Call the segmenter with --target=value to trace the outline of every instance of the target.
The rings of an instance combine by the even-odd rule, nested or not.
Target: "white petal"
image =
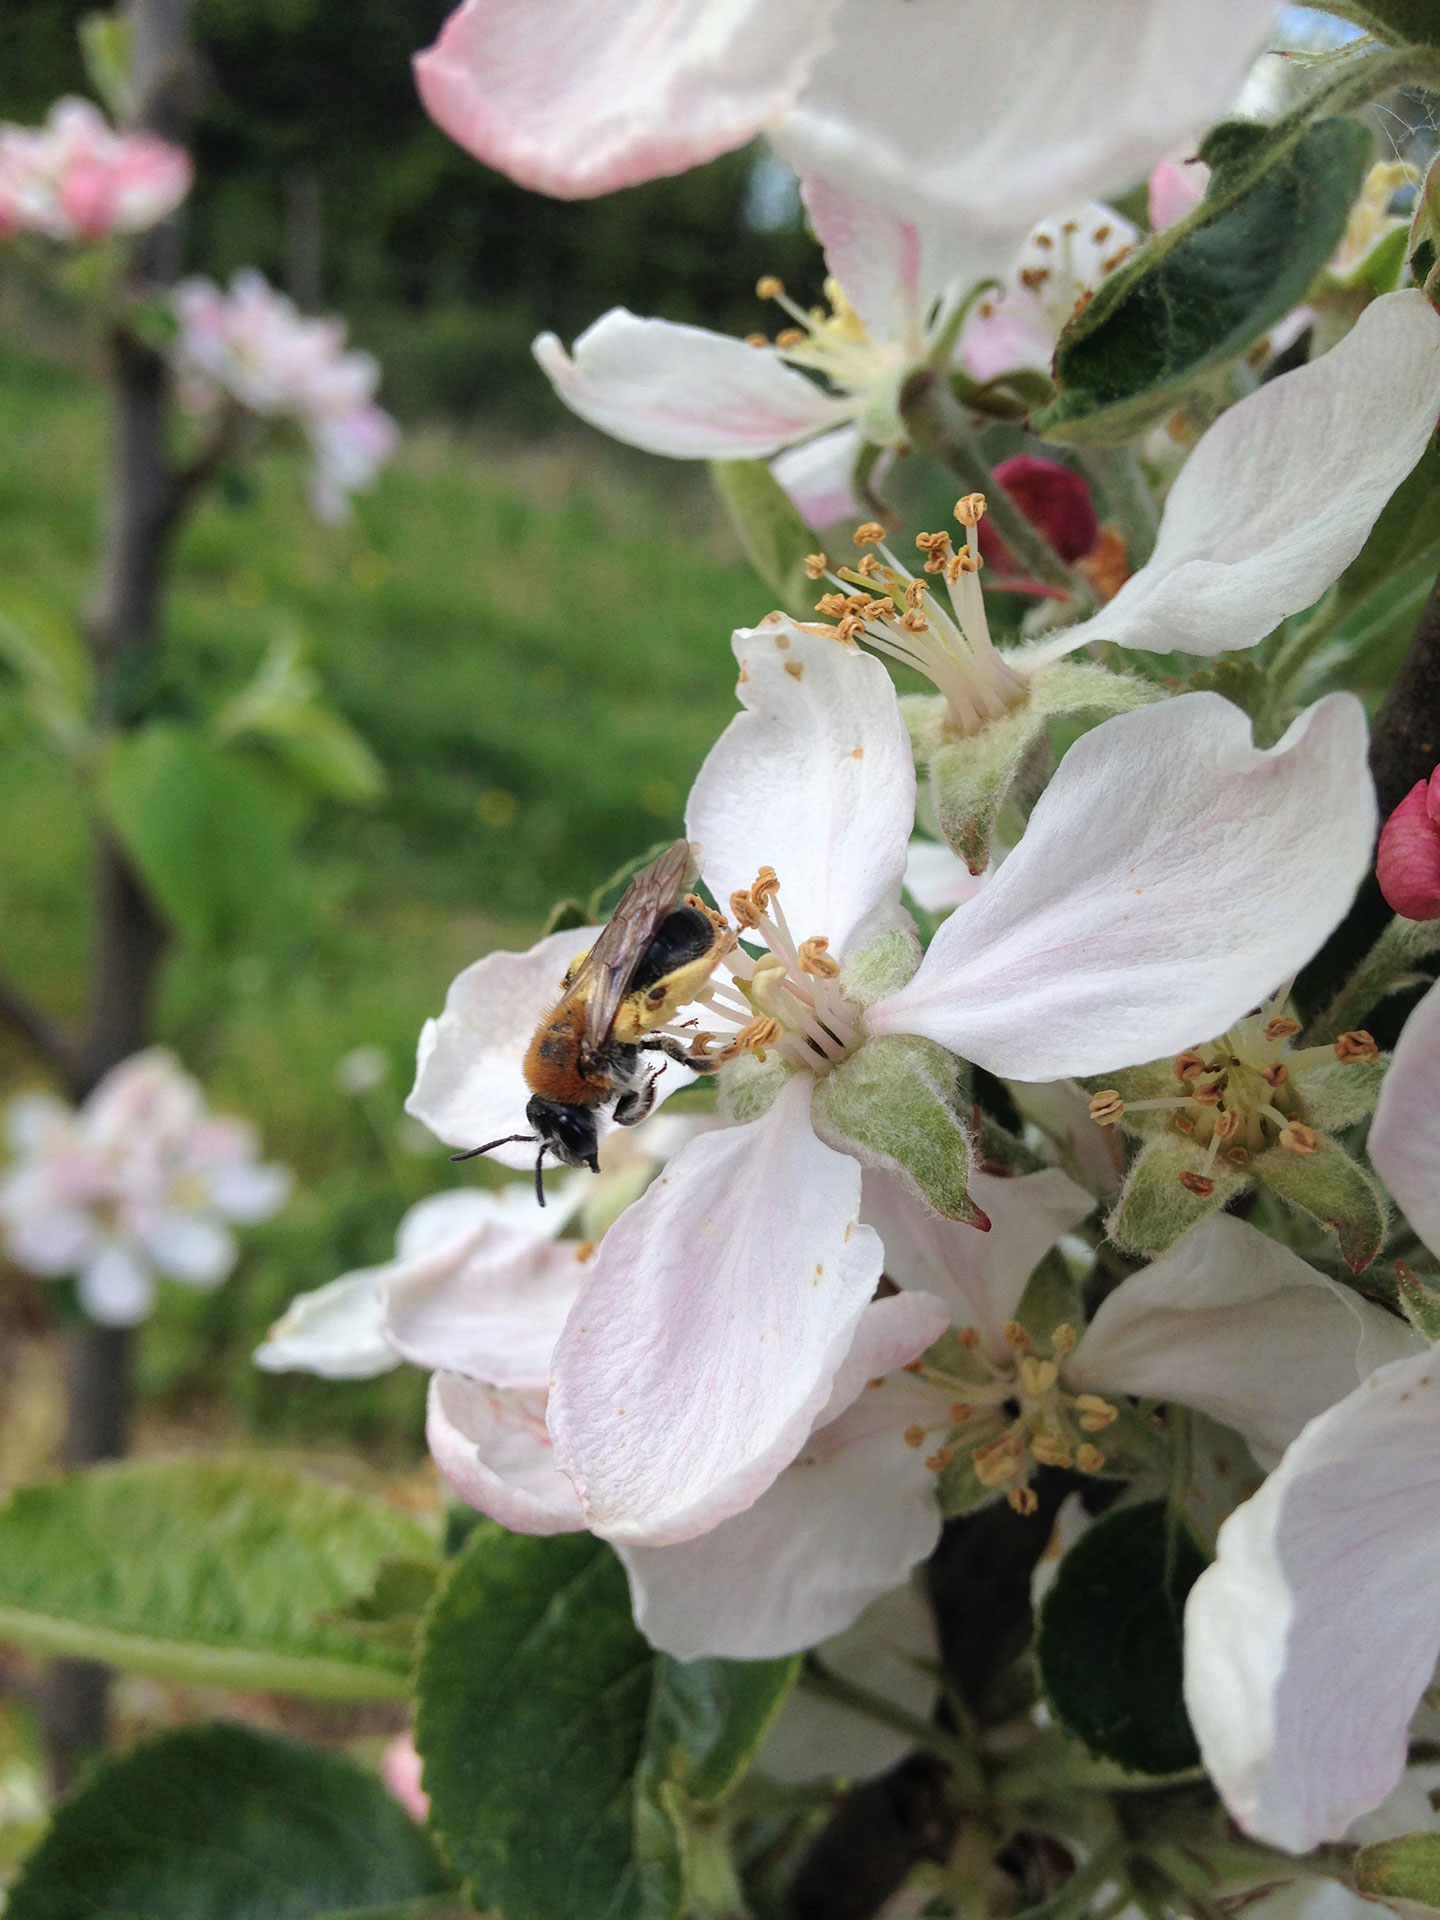
[[[1219,417],[1192,452],[1168,496],[1153,556],[1095,617],[1062,635],[1065,648],[1102,640],[1130,647],[1211,655],[1255,644],[1287,616],[1312,604],[1358,554],[1382,508],[1428,445],[1440,408],[1440,318],[1420,291],[1411,288],[1373,301],[1350,333],[1319,359],[1262,385]]]
[[[526,1233],[538,1242],[556,1238],[578,1209],[588,1189],[591,1175],[573,1174],[546,1193],[546,1206],[538,1205],[532,1180],[509,1182],[499,1189],[461,1188],[430,1196],[406,1211],[397,1232],[396,1257],[401,1263],[412,1260],[485,1227],[506,1226]]]
[[[232,1271],[239,1253],[234,1237],[220,1221],[208,1215],[174,1211],[158,1215],[143,1234],[145,1248],[156,1269],[167,1276],[195,1286],[208,1287],[218,1284]]]
[[[734,718],[707,757],[693,786],[687,810],[687,832],[702,846],[704,877],[721,904],[752,883],[761,865],[774,867],[780,882],[780,906],[797,941],[823,934],[837,958],[845,955],[851,935],[872,915],[898,901],[914,813],[915,781],[912,749],[890,678],[877,659],[773,615],[757,628],[736,632],[733,645],[740,666],[739,697],[747,710]]]
[[[460,1499],[515,1531],[542,1535],[582,1530],[585,1522],[571,1482],[556,1470],[545,1424],[544,1392],[502,1392],[456,1374],[438,1372],[430,1383],[426,1440],[439,1471]]]
[[[809,1646],[848,1627],[870,1601],[900,1584],[933,1548],[941,1529],[934,1475],[925,1467],[922,1451],[904,1444],[912,1397],[907,1382],[866,1392],[841,1418],[815,1432],[799,1456],[752,1507],[698,1538],[667,1547],[620,1549],[630,1577],[636,1621],[653,1645],[682,1659],[710,1656],[740,1659],[773,1658]]]
[[[6,1250],[16,1263],[39,1276],[51,1277],[73,1272],[87,1257],[96,1241],[96,1230],[91,1214],[78,1208],[55,1206],[31,1213],[9,1215],[6,1235]]]
[[[405,1108],[449,1146],[465,1150],[510,1133],[531,1133],[524,1111],[529,1094],[521,1067],[538,1021],[558,1000],[564,974],[573,959],[592,945],[599,929],[588,928],[550,935],[522,954],[502,951],[489,954],[461,973],[451,985],[441,1018],[427,1021],[420,1038],[415,1084]],[[513,1145],[496,1149],[491,1157],[511,1168],[534,1167],[535,1147]]]
[[[593,1530],[621,1542],[665,1545],[690,1538],[751,1505],[800,1449],[829,1396],[880,1274],[882,1253],[876,1235],[858,1224],[860,1171],[856,1161],[820,1143],[809,1124],[810,1077],[796,1074],[763,1118],[695,1138],[607,1232],[555,1352],[549,1422],[558,1461],[579,1487]]]
[[[549,1384],[551,1354],[580,1287],[584,1269],[575,1242],[552,1243],[502,1225],[490,1225],[395,1268],[388,1290],[387,1334],[398,1352],[418,1365],[478,1379],[496,1387],[541,1390]]]
[[[1370,1158],[1420,1237],[1433,1252],[1440,1250],[1440,987],[1432,988],[1409,1016],[1385,1078],[1367,1142]]]
[[[834,49],[822,58],[798,105],[776,130],[776,144],[803,176],[817,176],[914,221],[924,235],[971,241],[969,263],[980,271],[1003,269],[1015,242],[1057,207],[1126,186],[1217,118],[1263,43],[1277,9],[1263,0],[1070,0],[1010,0],[1001,8],[976,0],[847,0],[837,20]]]
[[[855,467],[864,441],[859,427],[847,425],[823,433],[780,452],[771,462],[771,471],[809,526],[821,531],[841,521],[859,518],[866,511],[854,486]],[[878,482],[891,459],[887,452],[872,477]]]
[[[1198,1409],[1243,1435],[1263,1469],[1273,1466],[1307,1421],[1349,1394],[1378,1365],[1414,1353],[1421,1342],[1406,1324],[1315,1270],[1295,1253],[1242,1221],[1220,1214],[1191,1229],[1173,1248],[1124,1282],[1104,1301],[1064,1370],[1070,1387],[1172,1400]]]
[[[827,267],[874,341],[887,341],[915,333],[921,310],[921,239],[914,225],[883,208],[858,199],[818,178],[802,182],[802,199],[823,248]]]
[[[1310,1423],[1257,1494],[1231,1516],[1219,1533],[1218,1558],[1190,1591],[1185,1622],[1186,1701],[1207,1769],[1239,1824],[1258,1838],[1298,1853],[1342,1835],[1351,1822],[1383,1801],[1404,1774],[1409,1723],[1440,1656],[1440,1379],[1440,1361],[1430,1352],[1379,1369],[1349,1397]]]
[[[985,882],[987,876],[973,874],[963,860],[946,844],[917,837],[910,841],[904,877],[904,888],[918,905],[930,913],[945,912],[973,897]]]
[[[155,1285],[151,1270],[129,1245],[112,1241],[105,1245],[87,1261],[78,1278],[78,1293],[81,1306],[90,1318],[103,1325],[124,1327],[138,1324],[149,1314],[154,1299]]]
[[[217,1169],[208,1175],[212,1203],[229,1219],[243,1225],[255,1224],[271,1218],[284,1204],[293,1189],[293,1176],[287,1168],[278,1165],[244,1164]]]
[[[774,351],[695,327],[657,319],[641,319],[619,307],[602,316],[576,340],[572,358],[554,334],[542,334],[534,343],[535,357],[568,407],[591,425],[627,443],[653,453],[688,459],[757,459],[847,419],[854,407],[831,397]]]
[[[335,1379],[369,1378],[397,1367],[400,1358],[385,1336],[385,1288],[395,1268],[389,1264],[355,1271],[310,1292],[298,1295],[272,1327],[253,1357],[256,1365],[268,1372],[304,1371]]]
[[[852,1627],[816,1648],[817,1659],[825,1668],[924,1722],[931,1718],[940,1691],[936,1675],[939,1651],[933,1613],[918,1587],[918,1576],[867,1606]],[[755,1759],[759,1772],[787,1784],[800,1784],[836,1776],[859,1782],[887,1771],[911,1751],[914,1743],[905,1735],[860,1712],[823,1697],[801,1685],[788,1696]]]
[[[591,196],[685,169],[745,144],[788,105],[798,92],[824,43],[837,0],[697,0],[679,9],[668,0],[468,0],[414,65],[421,97],[432,118],[471,154],[525,186],[563,198]]]
[[[943,922],[912,982],[866,1014],[870,1031],[924,1034],[1002,1077],[1033,1081],[1099,1073],[1169,1055],[1223,1031],[1308,960],[1341,920],[1370,861],[1376,818],[1363,709],[1350,695],[1329,696],[1301,715],[1274,749],[1255,749],[1247,716],[1215,694],[1186,694],[1104,722],[1072,747],[1035,808],[1023,839],[982,892]]]
[[[1006,1354],[1003,1327],[1014,1315],[1033,1269],[1060,1237],[1092,1212],[1094,1200],[1057,1168],[1007,1179],[977,1171],[969,1179],[970,1196],[992,1221],[988,1234],[938,1215],[915,1198],[896,1177],[867,1169],[863,1184],[862,1216],[882,1237],[887,1275],[903,1288],[924,1288],[945,1302],[954,1326],[977,1328],[986,1354],[998,1359]]]
[[[882,1378],[914,1361],[945,1332],[951,1322],[946,1302],[935,1294],[911,1290],[871,1301],[860,1321],[848,1353],[835,1376],[828,1401],[814,1423],[817,1431],[846,1412],[874,1380]]]

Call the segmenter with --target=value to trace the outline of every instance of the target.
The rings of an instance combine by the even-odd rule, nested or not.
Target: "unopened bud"
[[[1422,922],[1440,919],[1440,767],[1426,780],[1419,781],[1390,816],[1381,832],[1376,864],[1377,877],[1386,902],[1402,918]]]

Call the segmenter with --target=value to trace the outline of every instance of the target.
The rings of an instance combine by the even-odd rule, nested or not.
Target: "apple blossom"
[[[984,382],[1027,367],[1048,375],[1061,332],[1074,313],[1125,260],[1141,238],[1138,228],[1109,206],[1091,201],[1044,220],[1034,227],[997,288],[977,301],[960,337],[960,357],[975,378]]]
[[[253,1224],[268,1218],[283,1204],[291,1184],[286,1169],[258,1164],[255,1134],[244,1121],[208,1114],[201,1090],[167,1051],[153,1048],[122,1063],[104,1078],[78,1111],[47,1095],[26,1095],[10,1103],[9,1130],[14,1163],[0,1184],[0,1218],[9,1257],[39,1277],[76,1276],[81,1306],[101,1324],[128,1326],[142,1320],[152,1307],[157,1273],[200,1287],[216,1286],[231,1270],[239,1253],[228,1223]]]
[[[735,637],[743,712],[709,755],[692,793],[686,820],[713,897],[730,902],[743,942],[690,1014],[711,1029],[729,1125],[689,1143],[604,1238],[555,1351],[548,1422],[558,1461],[579,1487],[592,1528],[624,1545],[673,1545],[751,1507],[813,1430],[881,1274],[881,1244],[859,1218],[861,1163],[890,1166],[945,1212],[980,1219],[963,1186],[969,1120],[960,1107],[957,1054],[1010,1078],[1051,1079],[1176,1048],[1197,1023],[1222,1029],[1296,967],[1338,921],[1368,863],[1373,811],[1364,787],[1364,717],[1348,697],[1320,703],[1269,753],[1252,748],[1244,716],[1213,695],[1190,695],[1110,721],[1076,744],[1035,810],[1025,838],[983,890],[944,921],[921,964],[899,900],[914,807],[914,764],[893,690],[880,663],[831,637],[776,617]],[[519,1058],[568,961],[590,938],[582,931],[544,941],[527,956],[491,955],[458,981],[443,1023],[426,1031],[409,1109],[452,1145],[469,1147],[518,1127],[526,1093]]]
[[[970,0],[792,0],[780,9],[755,0],[559,0],[467,0],[415,65],[421,94],[430,115],[468,151],[527,186],[564,197],[584,197],[683,169],[741,145],[765,129],[798,171],[946,235],[953,273],[965,264],[970,282],[1005,263],[1021,235],[1056,206],[1133,182],[1217,116],[1263,45],[1277,10],[1262,0],[1072,0],[1059,12],[1045,0],[1014,0],[1002,10]]]
[[[985,865],[992,825],[1020,765],[1051,715],[1090,708],[1110,712],[1154,696],[1151,690],[1068,656],[1098,640],[1126,647],[1207,655],[1253,646],[1287,616],[1313,603],[1356,556],[1386,501],[1422,456],[1440,412],[1440,315],[1413,289],[1371,302],[1353,331],[1323,358],[1269,382],[1224,413],[1199,442],[1169,492],[1153,555],[1094,616],[1024,648],[1002,653],[992,643],[978,574],[980,495],[958,503],[966,544],[955,553],[945,532],[918,535],[926,567],[913,576],[884,542],[879,526],[861,527],[855,539],[876,549],[856,565],[832,569],[822,554],[810,570],[833,586],[818,604],[848,638],[863,639],[931,679],[941,698],[906,703],[918,759],[929,768],[932,800],[944,835],[977,872]]]
[[[1247,1832],[1297,1853],[1339,1836],[1390,1793],[1405,1772],[1409,1725],[1440,1657],[1440,1618],[1433,1599],[1440,1557],[1440,1485],[1436,1476],[1440,1375],[1435,1351],[1416,1334],[1410,1357],[1391,1360],[1306,1426],[1256,1495],[1236,1511],[1220,1532],[1217,1558],[1192,1589],[1185,1617],[1186,1698],[1206,1766],[1234,1817]],[[1407,1022],[1381,1095],[1369,1142],[1373,1161],[1427,1246],[1440,1247],[1440,1137],[1435,1090],[1440,1077],[1440,989],[1432,989]]]
[[[145,231],[172,213],[189,191],[194,171],[184,149],[146,133],[115,132],[90,101],[68,96],[54,103],[43,127],[35,129],[0,123],[0,240],[25,232],[60,242],[95,242]]]
[[[344,350],[346,329],[339,320],[306,317],[252,269],[235,275],[227,292],[204,278],[190,278],[175,288],[174,301],[180,332],[171,352],[182,402],[192,413],[211,414],[227,401],[262,417],[292,417],[307,435],[314,458],[310,495],[317,516],[330,523],[346,517],[349,495],[367,488],[396,448],[395,422],[372,401],[380,371],[372,355]]]
[[[1387,904],[1406,920],[1421,921],[1440,919],[1440,798],[1440,767],[1426,780],[1419,780],[1391,814],[1381,832],[1376,862],[1377,879]]]

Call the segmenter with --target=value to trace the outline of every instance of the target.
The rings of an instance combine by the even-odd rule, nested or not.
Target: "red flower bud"
[[[1029,522],[1043,534],[1061,559],[1070,565],[1091,552],[1100,538],[1100,526],[1087,480],[1062,464],[1022,453],[1007,459],[994,468],[994,475]],[[988,518],[979,524],[980,545],[987,563],[997,571],[1012,574],[1020,572]]]
[[[1440,920],[1440,767],[1427,780],[1420,780],[1390,816],[1381,833],[1376,865],[1377,877],[1385,900],[1398,915],[1416,921]]]

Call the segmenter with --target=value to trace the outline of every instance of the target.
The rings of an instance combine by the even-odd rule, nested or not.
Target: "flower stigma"
[[[983,563],[977,529],[986,507],[983,494],[968,495],[956,503],[955,516],[965,530],[963,545],[955,551],[949,532],[918,533],[915,546],[926,556],[921,577],[911,574],[885,544],[883,528],[870,521],[855,533],[856,545],[879,550],[866,553],[855,567],[832,570],[823,553],[809,557],[807,574],[832,581],[835,591],[823,595],[816,610],[837,622],[831,632],[840,643],[854,644],[861,640],[924,675],[945,698],[951,723],[960,735],[968,735],[1026,704],[1028,685],[1001,657],[991,638],[979,576]],[[948,605],[938,597],[938,579],[943,574]]]

